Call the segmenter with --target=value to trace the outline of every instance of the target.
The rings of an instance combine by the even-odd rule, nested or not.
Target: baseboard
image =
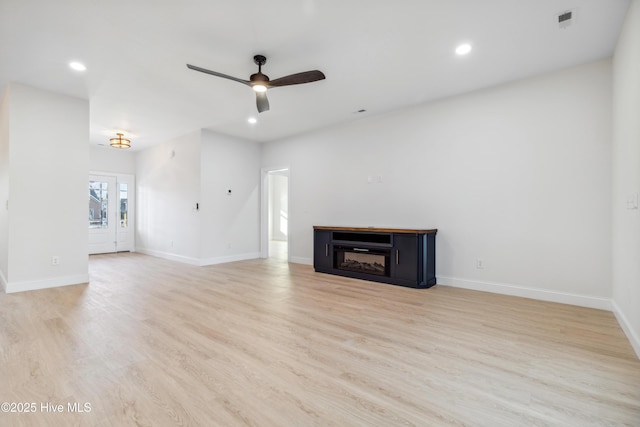
[[[560,292],[531,288],[513,285],[498,283],[473,281],[469,280],[442,276],[437,276],[437,282],[439,286],[449,286],[494,293],[560,303],[612,311],[612,300],[609,298],[589,296]]]
[[[207,259],[200,260],[198,265],[203,266],[219,264],[231,262],[234,262],[247,260],[260,258],[260,252],[251,253],[232,255],[228,256],[211,258]]]
[[[40,280],[16,282],[10,282],[6,283],[5,290],[6,293],[12,293],[44,289],[72,285],[85,284],[89,282],[89,275],[87,274],[61,277]]]
[[[290,257],[289,262],[299,264],[309,265],[313,265],[313,261],[311,258],[301,257]]]
[[[136,251],[143,254],[152,256],[172,261],[198,266],[200,265],[200,260],[196,258],[188,257],[167,252],[160,251],[143,248],[136,248]]]
[[[160,258],[183,263],[196,266],[203,266],[219,264],[246,260],[260,258],[260,253],[258,252],[249,253],[203,259],[183,256],[171,253],[141,248],[136,248],[137,252],[148,255]]]
[[[614,300],[612,302],[613,312],[620,325],[628,339],[638,358],[640,359],[640,335],[639,331],[635,331],[633,327],[619,307]]]

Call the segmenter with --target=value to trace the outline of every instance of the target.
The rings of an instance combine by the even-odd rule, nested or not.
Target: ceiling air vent
[[[575,11],[573,10],[568,10],[558,14],[557,17],[560,30],[561,29],[565,29],[569,27],[573,22],[573,20],[575,17]]]

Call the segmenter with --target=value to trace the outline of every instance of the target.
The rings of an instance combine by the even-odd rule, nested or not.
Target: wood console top
[[[386,228],[364,227],[345,227],[323,226],[313,226],[314,229],[329,230],[347,231],[368,232],[389,232],[394,233],[417,234],[433,234],[437,233],[437,229],[404,229]]]

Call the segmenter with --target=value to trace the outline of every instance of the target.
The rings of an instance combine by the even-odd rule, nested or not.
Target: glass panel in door
[[[108,215],[109,183],[100,181],[89,181],[89,228],[97,229],[108,228]]]
[[[116,236],[117,244],[116,243],[117,251],[132,251],[135,249],[134,245],[135,223],[134,219],[135,201],[135,185],[134,176],[130,175],[117,175],[118,200],[117,204],[118,208],[118,220]]]
[[[128,183],[120,183],[119,186],[120,214],[120,228],[124,229],[128,228]]]

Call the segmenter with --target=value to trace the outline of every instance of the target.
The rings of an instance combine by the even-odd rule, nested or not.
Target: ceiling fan
[[[257,108],[259,113],[269,110],[269,102],[266,95],[267,89],[278,87],[308,83],[320,80],[325,79],[325,75],[320,71],[316,70],[297,73],[273,80],[270,80],[268,76],[262,73],[261,68],[266,62],[266,57],[262,55],[254,55],[254,61],[259,67],[258,72],[250,76],[249,80],[245,80],[213,71],[189,64],[187,64],[187,68],[197,71],[239,82],[251,87],[256,93]]]

